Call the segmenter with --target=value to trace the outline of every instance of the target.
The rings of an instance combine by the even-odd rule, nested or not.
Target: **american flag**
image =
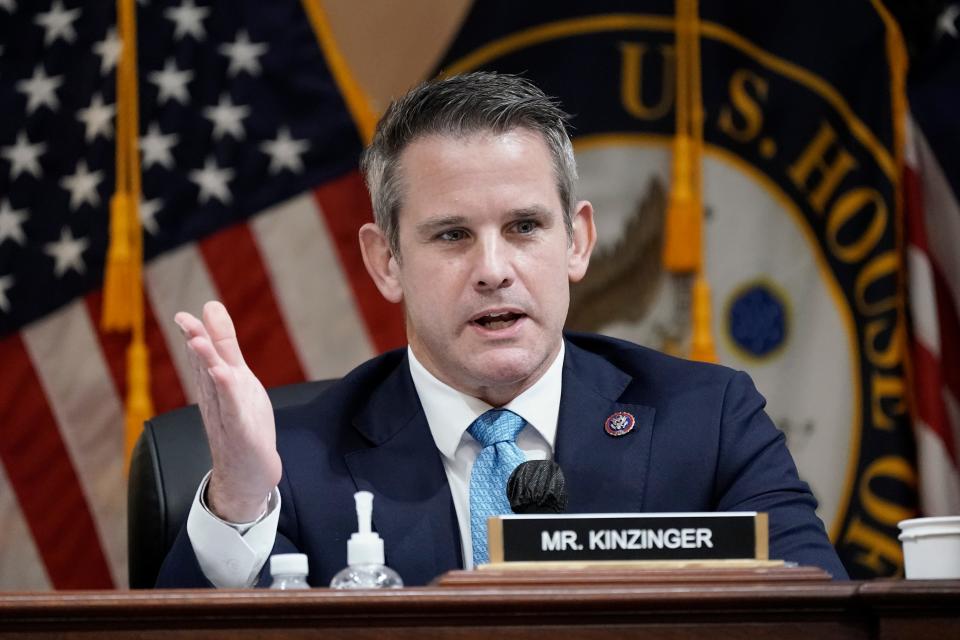
[[[909,134],[906,158],[906,189],[908,290],[912,320],[911,349],[914,366],[914,423],[917,442],[921,507],[924,515],[960,515],[960,251],[960,121],[956,118],[960,110],[960,2],[945,4],[934,34],[935,44],[912,69],[909,95],[913,116],[907,127]]]
[[[318,41],[316,3],[309,0],[242,1],[148,0],[137,2],[142,195],[140,208],[145,246],[146,337],[151,356],[151,393],[158,414],[195,400],[178,331],[170,319],[178,309],[198,312],[205,300],[222,299],[231,311],[248,361],[267,386],[337,376],[377,352],[404,342],[399,310],[381,300],[364,271],[355,240],[358,226],[371,218],[367,194],[355,165],[363,143]],[[0,0],[0,219],[0,540],[0,589],[103,588],[127,585],[123,407],[127,337],[99,331],[101,292],[114,173],[117,60],[122,50],[113,3],[72,0]]]

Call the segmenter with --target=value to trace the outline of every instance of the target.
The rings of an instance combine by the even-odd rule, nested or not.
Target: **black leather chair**
[[[211,466],[209,448],[197,405],[191,405],[147,420],[132,454],[128,482],[128,547],[129,581],[131,588],[150,588],[154,586],[162,562],[185,521],[200,481]],[[335,380],[324,380],[284,386],[268,390],[273,406],[279,408],[303,404],[315,398]]]

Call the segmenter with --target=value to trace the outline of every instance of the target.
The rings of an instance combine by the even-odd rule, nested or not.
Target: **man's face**
[[[416,356],[431,373],[451,386],[496,405],[505,403],[539,379],[559,351],[569,300],[569,282],[583,277],[595,237],[590,203],[577,204],[572,240],[567,233],[550,153],[540,134],[517,128],[507,133],[479,133],[465,137],[431,136],[412,142],[401,155],[400,174],[403,195],[399,221],[399,259],[390,256],[387,268],[395,285],[391,299],[402,299],[405,305],[408,340]]]

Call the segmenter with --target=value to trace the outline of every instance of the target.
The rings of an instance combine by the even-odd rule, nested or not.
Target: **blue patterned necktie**
[[[474,566],[487,563],[489,559],[487,532],[487,519],[491,516],[512,513],[506,493],[507,481],[517,466],[526,460],[525,456],[516,444],[515,439],[526,423],[520,416],[508,410],[492,409],[478,417],[467,430],[483,447],[476,459],[471,472],[470,489],[471,530]]]

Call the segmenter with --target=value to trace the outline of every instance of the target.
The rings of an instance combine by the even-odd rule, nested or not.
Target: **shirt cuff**
[[[224,521],[211,512],[207,507],[204,499],[210,476],[209,472],[201,482],[191,508],[187,522],[187,532],[199,565],[204,574],[213,585],[220,588],[240,588],[253,586],[273,547],[276,536],[280,509],[280,497],[278,489],[274,488],[269,495],[266,511],[255,522],[241,524]]]

